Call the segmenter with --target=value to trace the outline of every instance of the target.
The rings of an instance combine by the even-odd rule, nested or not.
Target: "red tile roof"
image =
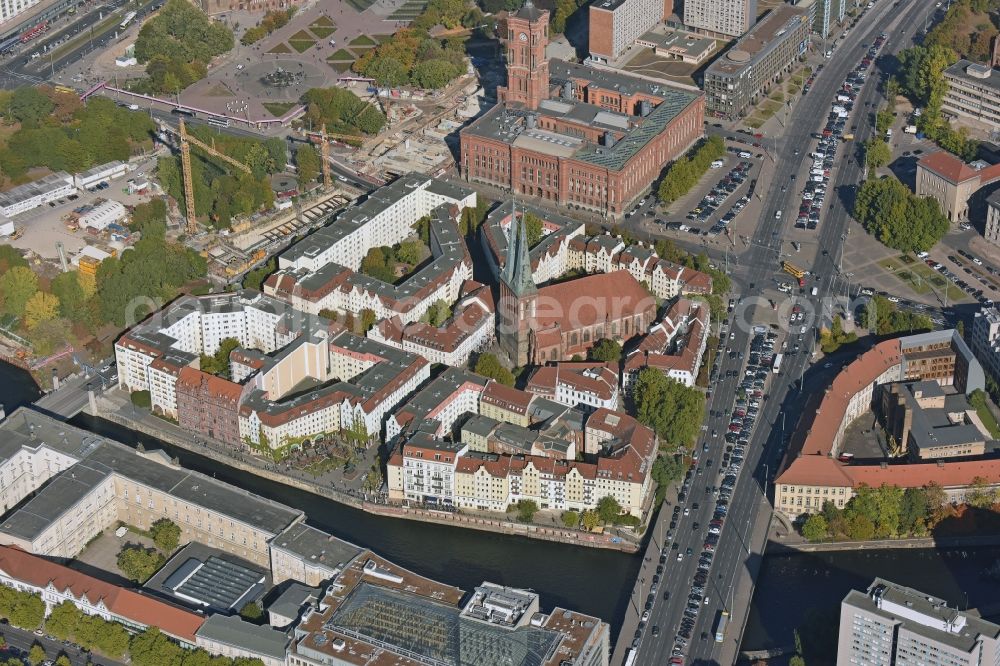
[[[230,400],[234,403],[238,403],[243,389],[241,385],[191,367],[185,367],[179,372],[176,387],[177,391],[197,391],[202,386],[212,395]]]
[[[918,165],[929,170],[953,183],[960,183],[979,176],[980,172],[964,163],[961,159],[946,151],[939,151],[925,155],[918,161]]]
[[[626,270],[593,275],[540,288],[538,294],[536,321],[539,328],[559,327],[564,333],[602,323],[608,320],[615,321],[636,313],[648,311],[655,313],[656,299]]]
[[[85,596],[92,605],[102,601],[111,613],[140,625],[159,627],[163,632],[190,643],[195,643],[195,634],[204,621],[204,617],[137,592],[109,583],[10,546],[0,546],[0,569],[12,578],[39,588],[45,588],[51,583],[53,587],[61,592],[69,589],[77,600]]]
[[[506,386],[495,381],[492,381],[483,392],[481,397],[481,401],[497,406],[509,411],[513,411],[522,414],[526,414],[534,394],[514,388]]]

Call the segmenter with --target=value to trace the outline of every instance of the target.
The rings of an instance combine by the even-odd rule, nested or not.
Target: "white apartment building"
[[[452,443],[419,433],[404,446],[402,457],[402,492],[406,500],[433,504],[454,505],[454,479],[456,466],[460,457],[468,451],[468,446],[460,443]]]
[[[757,13],[757,0],[685,0],[683,20],[685,26],[689,29],[699,32],[704,32],[714,36],[727,37],[740,37],[750,29],[756,21]]]
[[[970,339],[970,346],[975,356],[989,373],[994,377],[1000,377],[1000,309],[993,307],[983,308],[974,315]]]
[[[654,27],[671,12],[666,9],[664,0],[600,0],[589,7],[589,47],[592,58],[601,62],[613,61],[628,50],[640,37]],[[672,7],[672,0],[668,0],[668,4]]]
[[[865,593],[854,589],[842,600],[837,656],[837,666],[912,664],[943,666],[977,666],[1000,663],[1000,625],[982,619],[978,614],[960,611],[943,600],[877,577]]]
[[[490,380],[480,376],[451,367],[418,392],[386,420],[386,441],[390,441],[399,435],[402,429],[408,424],[431,420],[437,423],[436,435],[442,436],[446,433],[451,432],[459,419],[468,414],[479,414],[481,397]]]

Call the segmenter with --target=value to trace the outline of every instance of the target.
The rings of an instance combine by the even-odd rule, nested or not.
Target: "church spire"
[[[531,293],[536,290],[531,269],[529,250],[527,242],[524,213],[519,216],[516,206],[516,201],[512,200],[511,219],[505,265],[502,277],[504,281],[515,295],[520,296]]]

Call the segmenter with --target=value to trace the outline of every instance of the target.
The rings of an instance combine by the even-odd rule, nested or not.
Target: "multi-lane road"
[[[789,334],[788,347],[798,342],[803,351],[786,358],[782,372],[773,377],[747,452],[745,466],[734,491],[722,536],[716,548],[706,590],[710,603],[703,605],[685,652],[684,663],[734,664],[771,515],[766,479],[773,476],[780,462],[784,428],[793,428],[803,397],[798,381],[811,362],[812,331],[805,335]],[[907,47],[920,22],[912,19],[922,10],[920,0],[903,0],[895,5],[888,0],[882,0],[858,23],[818,75],[809,94],[798,102],[776,142],[772,177],[752,244],[740,259],[741,304],[734,313],[733,338],[724,343],[733,349],[747,351],[755,321],[764,320],[757,300],[782,297],[774,288],[774,279],[792,222],[787,214],[777,220],[775,212],[795,210],[800,187],[791,178],[800,171],[811,133],[817,132],[848,72],[856,66],[876,36],[883,31],[891,34],[879,56]],[[718,466],[744,360],[721,355],[719,379],[715,386],[703,435],[709,449],[696,464],[703,471],[694,477],[686,507],[700,506],[678,520],[675,537],[677,550],[668,545],[667,569],[639,646],[636,664],[669,664],[675,637],[684,610],[716,500],[704,490],[706,485],[719,485]],[[841,145],[829,206],[817,231],[818,246],[828,251],[817,255],[810,267],[818,294],[807,300],[818,313],[840,277],[835,262],[844,242],[849,219],[848,208],[863,172],[857,155],[851,150],[871,135],[871,120],[863,103],[874,99],[879,75],[872,74],[856,100],[851,122],[857,125],[855,143]],[[729,609],[732,621],[722,643],[714,642],[714,625],[718,610]],[[652,559],[643,575],[648,580],[629,611],[633,616],[641,614],[656,560]],[[658,548],[670,515],[664,510],[653,529],[653,547]],[[689,547],[695,555],[676,562],[676,552],[686,553]],[[625,633],[619,640],[631,644],[633,635]],[[706,458],[714,459],[713,469],[704,469]],[[670,599],[664,602],[663,590],[670,591]],[[659,637],[652,636],[653,625],[659,629]],[[735,369],[737,378],[727,377]]]

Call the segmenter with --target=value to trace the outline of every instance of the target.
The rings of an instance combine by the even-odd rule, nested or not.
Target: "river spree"
[[[76,425],[132,445],[141,440],[147,448],[162,448],[178,458],[184,466],[215,477],[305,512],[309,523],[353,543],[370,549],[400,565],[439,581],[468,590],[486,580],[507,585],[531,588],[540,593],[543,607],[561,606],[598,616],[610,622],[616,634],[641,562],[640,557],[607,550],[573,546],[518,537],[371,515],[318,496],[235,470],[207,458],[197,456],[105,421],[82,415],[71,421]],[[11,412],[16,405],[30,403],[39,393],[27,373],[0,362],[0,399]]]
[[[825,612],[837,608],[845,595],[852,589],[865,590],[875,577],[881,577],[946,600],[953,606],[974,608],[997,605],[1000,601],[1000,580],[981,575],[1000,558],[1000,547],[984,547],[975,549],[890,549],[770,555],[764,558],[742,644],[742,650],[755,650],[792,645],[793,631],[811,611]]]

